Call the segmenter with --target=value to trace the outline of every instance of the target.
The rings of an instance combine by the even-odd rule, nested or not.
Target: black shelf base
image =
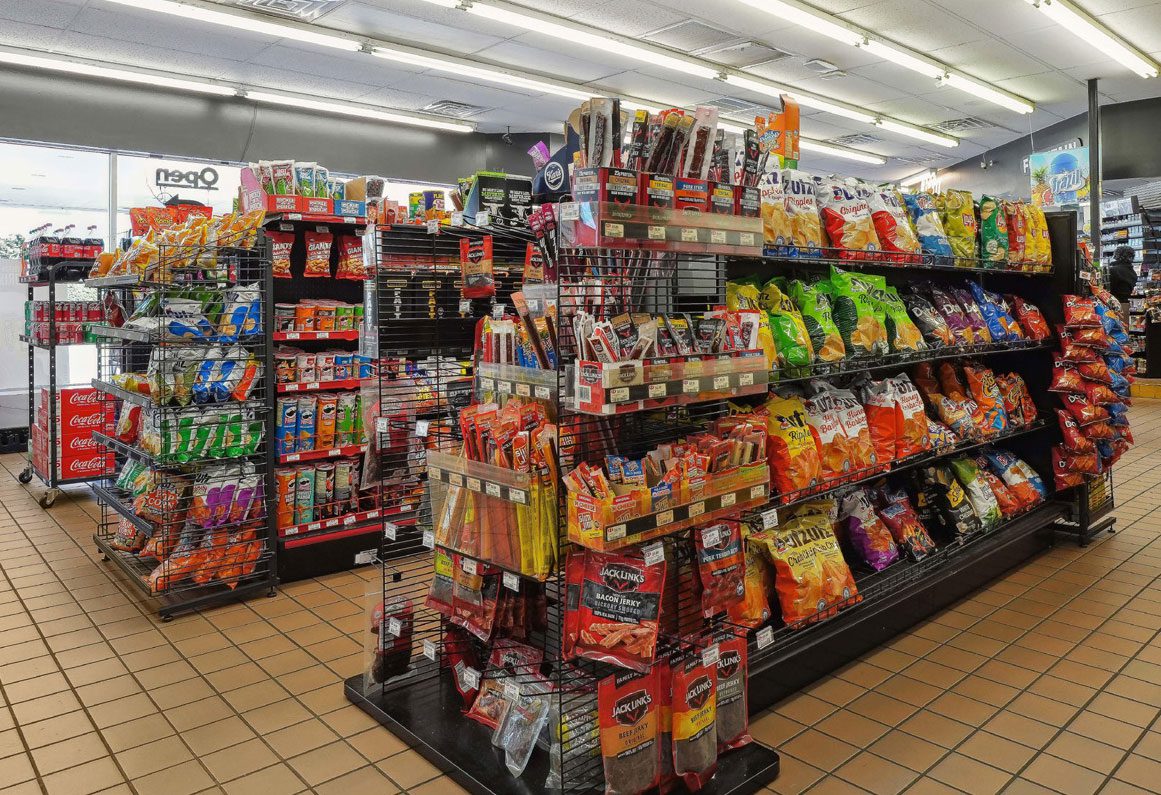
[[[386,694],[378,687],[369,695],[363,691],[364,677],[360,674],[345,680],[345,691],[347,698],[412,747],[426,759],[461,786],[476,795],[533,795],[546,792],[543,786],[548,770],[547,754],[540,750],[534,753],[522,777],[512,777],[505,768],[503,753],[491,745],[491,730],[462,716],[458,697],[448,685],[396,689]],[[761,744],[755,742],[729,753],[720,760],[716,777],[701,792],[707,795],[753,795],[778,776],[780,764],[779,754]],[[582,792],[566,783],[567,792]]]

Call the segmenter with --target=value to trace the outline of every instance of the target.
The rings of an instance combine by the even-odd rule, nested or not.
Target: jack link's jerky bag
[[[790,244],[800,248],[818,249],[824,246],[821,222],[816,197],[816,185],[813,177],[805,172],[787,169],[782,172],[782,188],[785,199],[786,213],[789,218],[791,234]]]
[[[607,677],[598,684],[598,709],[601,753],[603,760],[606,795],[639,795],[657,786],[660,780],[659,725],[659,667],[654,667],[650,673],[619,673]]]
[[[697,792],[710,781],[717,769],[717,741],[716,718],[717,674],[716,663],[705,664],[700,653],[685,661],[672,663],[671,678],[672,703],[671,707],[673,762],[675,774],[682,778],[690,792]]]
[[[950,257],[953,253],[938,210],[935,198],[928,192],[903,195],[906,208],[914,225],[922,253],[940,257]]]

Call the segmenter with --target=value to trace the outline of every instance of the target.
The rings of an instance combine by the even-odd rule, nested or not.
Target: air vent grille
[[[468,118],[484,112],[487,108],[451,100],[439,100],[421,108],[421,110],[428,113],[456,118]]]
[[[881,138],[869,134],[857,133],[832,139],[828,142],[838,145],[856,147],[881,142]]]
[[[933,128],[944,132],[955,133],[960,133],[980,130],[990,128],[996,125],[981,119],[973,117],[964,117],[966,118],[954,119],[930,125]]]
[[[221,4],[244,8],[303,21],[313,21],[338,8],[346,0],[215,0]]]
[[[643,39],[682,51],[691,53],[738,42],[739,38],[736,34],[690,19],[661,28],[644,35]]]

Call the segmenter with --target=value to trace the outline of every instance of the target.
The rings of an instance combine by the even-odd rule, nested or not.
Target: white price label
[[[451,226],[456,227],[462,227],[464,224],[464,217],[462,211],[456,211],[452,213],[450,221]]]
[[[332,332],[326,331],[318,331],[314,333],[316,339],[329,339]]]
[[[290,340],[294,340],[301,339],[301,333],[297,332],[285,332],[285,339]]]
[[[531,386],[528,384],[520,383],[516,383],[515,386],[516,393],[518,396],[529,397],[531,396]]]
[[[317,530],[322,528],[322,522],[313,522],[307,524],[306,528],[308,532]]]
[[[665,226],[650,225],[647,229],[648,240],[665,240],[666,238]]]
[[[320,389],[321,384],[317,381],[301,385],[302,390],[316,390]]]
[[[561,220],[574,221],[579,219],[580,215],[579,205],[573,201],[566,203],[562,203],[558,205],[558,216]]]
[[[721,495],[721,505],[723,508],[735,505],[737,500],[737,496],[735,492],[732,492]]]
[[[681,233],[680,237],[683,242],[697,242],[698,238],[698,232],[697,228],[687,227],[681,229]]]
[[[763,649],[772,644],[774,639],[773,634],[773,627],[767,626],[760,629],[756,634],[756,644],[758,649]]]
[[[475,217],[477,226],[486,227],[490,225],[490,213],[486,212],[478,212]]]
[[[465,667],[462,672],[462,681],[466,689],[471,690],[479,688],[480,682],[480,672],[473,668],[469,667]]]
[[[701,654],[703,666],[716,666],[720,658],[720,650],[719,645],[715,644],[703,649]]]
[[[437,648],[435,643],[430,640],[423,640],[423,655],[432,661],[435,661],[437,656]]]
[[[751,487],[750,492],[750,499],[758,499],[764,497],[766,492],[764,485],[759,485]]]
[[[667,510],[656,514],[656,526],[660,527],[664,525],[671,524],[674,520],[674,510]]]
[[[502,581],[505,588],[514,592],[519,592],[520,588],[520,577],[512,572],[504,572],[502,576]]]
[[[618,387],[610,390],[610,402],[623,402],[629,400],[629,389],[626,387]]]
[[[754,383],[754,373],[741,373],[739,376],[739,386],[752,386]]]
[[[777,509],[770,509],[761,513],[762,525],[763,529],[772,529],[778,527],[778,513]]]
[[[644,547],[643,550],[645,565],[655,565],[665,560],[665,554],[663,542],[655,542]]]
[[[384,534],[386,539],[393,541],[397,540],[398,526],[394,523],[390,522],[386,522],[384,526]]]
[[[512,502],[528,505],[528,499],[527,492],[520,489],[509,488],[509,496]]]
[[[518,684],[509,681],[504,683],[503,688],[503,695],[505,699],[511,702],[515,702],[519,700],[521,692]]]
[[[688,516],[692,519],[705,513],[705,501],[700,501],[695,503],[690,504],[688,511]]]
[[[493,391],[495,387],[495,383],[493,379],[481,377],[479,381],[481,389],[485,391]]]
[[[624,238],[624,228],[623,224],[615,223],[606,223],[604,228],[605,236],[612,238]]]
[[[697,394],[700,390],[700,383],[698,379],[684,379],[682,387],[683,393],[688,394]]]
[[[470,575],[476,575],[478,572],[478,564],[476,560],[469,558],[462,558],[461,562],[461,566],[464,572]]]
[[[715,547],[721,542],[721,530],[720,526],[712,526],[714,527],[704,528],[702,532],[702,542],[705,547]]]
[[[418,437],[425,437],[428,435],[430,424],[429,420],[418,420],[415,427],[415,435]]]
[[[397,637],[402,634],[402,625],[399,619],[395,618],[391,618],[388,620],[387,629],[388,633]]]
[[[536,386],[534,392],[535,397],[538,399],[547,400],[551,399],[551,390],[546,386]]]
[[[720,376],[716,376],[713,381],[713,386],[715,390],[725,390],[729,388],[729,376],[725,375]]]
[[[426,222],[426,228],[427,234],[438,234],[440,226],[440,221],[437,219],[431,219]]]
[[[376,550],[372,549],[362,551],[356,554],[354,560],[354,565],[357,566],[370,564],[375,561]]]
[[[512,383],[507,381],[498,381],[498,390],[497,390],[500,394],[511,395],[513,390]]]
[[[460,299],[458,312],[462,315],[470,314],[472,310],[472,304],[471,299]]]
[[[492,483],[485,483],[485,488],[486,494],[493,497],[498,498],[500,497],[500,488],[498,484]]]
[[[667,390],[667,385],[664,383],[656,383],[648,385],[648,396],[651,398],[665,397]]]
[[[448,473],[448,480],[449,484],[460,487],[464,486],[464,480],[463,476],[458,473]]]
[[[505,305],[502,303],[497,303],[492,306],[491,314],[493,318],[498,320],[503,319],[505,312]]]
[[[606,540],[611,541],[623,539],[626,536],[627,528],[625,524],[617,524],[606,529]]]
[[[466,482],[467,484],[467,488],[472,491],[479,492],[482,490],[482,482],[478,479],[472,478],[468,478]]]
[[[739,238],[741,246],[751,246],[755,245],[755,233],[740,233]]]
[[[718,244],[725,244],[727,239],[725,230],[711,230],[711,243]]]
[[[435,544],[434,539],[434,535],[432,531],[428,530],[423,532],[422,539],[422,545],[429,549],[433,549]]]

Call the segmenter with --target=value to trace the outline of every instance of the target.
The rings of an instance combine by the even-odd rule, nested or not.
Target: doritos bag
[[[1054,446],[1052,450],[1052,456],[1054,479],[1054,485],[1057,492],[1083,485],[1086,479],[1084,474],[1070,467],[1071,462],[1069,454],[1059,446]]]
[[[960,287],[952,287],[948,290],[961,306],[971,326],[976,343],[986,343],[994,341],[988,328],[982,312],[971,293],[967,289]]]
[[[845,528],[846,536],[855,550],[870,567],[876,571],[881,571],[899,559],[899,553],[892,535],[890,531],[875,512],[870,494],[866,488],[859,488],[842,498],[839,520]]]
[[[837,180],[819,177],[816,196],[818,201],[820,213],[831,247],[838,249],[840,258],[862,258],[865,252],[880,251],[880,245],[869,205],[856,186],[847,185]]]
[[[767,415],[768,456],[774,488],[782,495],[792,495],[817,485],[821,477],[821,459],[810,426],[806,409],[801,398],[790,394],[784,397],[775,394],[762,406]]]
[[[1095,444],[1082,431],[1072,414],[1062,409],[1056,409],[1063,440],[1062,445],[1067,452],[1074,454],[1089,453],[1095,450]]]
[[[1057,356],[1054,362],[1051,382],[1047,391],[1070,393],[1084,393],[1084,381],[1075,363],[1067,361]]]
[[[930,301],[919,295],[911,294],[903,297],[904,303],[911,317],[923,335],[928,348],[937,348],[954,345],[955,337],[947,322]]]
[[[1095,301],[1091,296],[1084,296],[1067,294],[1062,296],[1065,326],[1071,329],[1076,329],[1084,327],[1092,327],[1103,328],[1100,318],[1096,310]]]
[[[1107,410],[1092,403],[1084,394],[1069,393],[1061,395],[1061,399],[1064,406],[1072,415],[1080,426],[1084,427],[1108,419],[1109,415]]]
[[[1028,338],[1037,341],[1042,341],[1051,337],[1051,330],[1041,311],[1034,305],[1026,301],[1020,296],[1009,294],[1007,298],[1017,320]]]
[[[957,344],[970,345],[983,341],[976,338],[974,328],[962,305],[957,301],[951,293],[943,288],[935,286],[930,286],[928,292],[932,304],[940,314],[952,332],[953,338]]]

